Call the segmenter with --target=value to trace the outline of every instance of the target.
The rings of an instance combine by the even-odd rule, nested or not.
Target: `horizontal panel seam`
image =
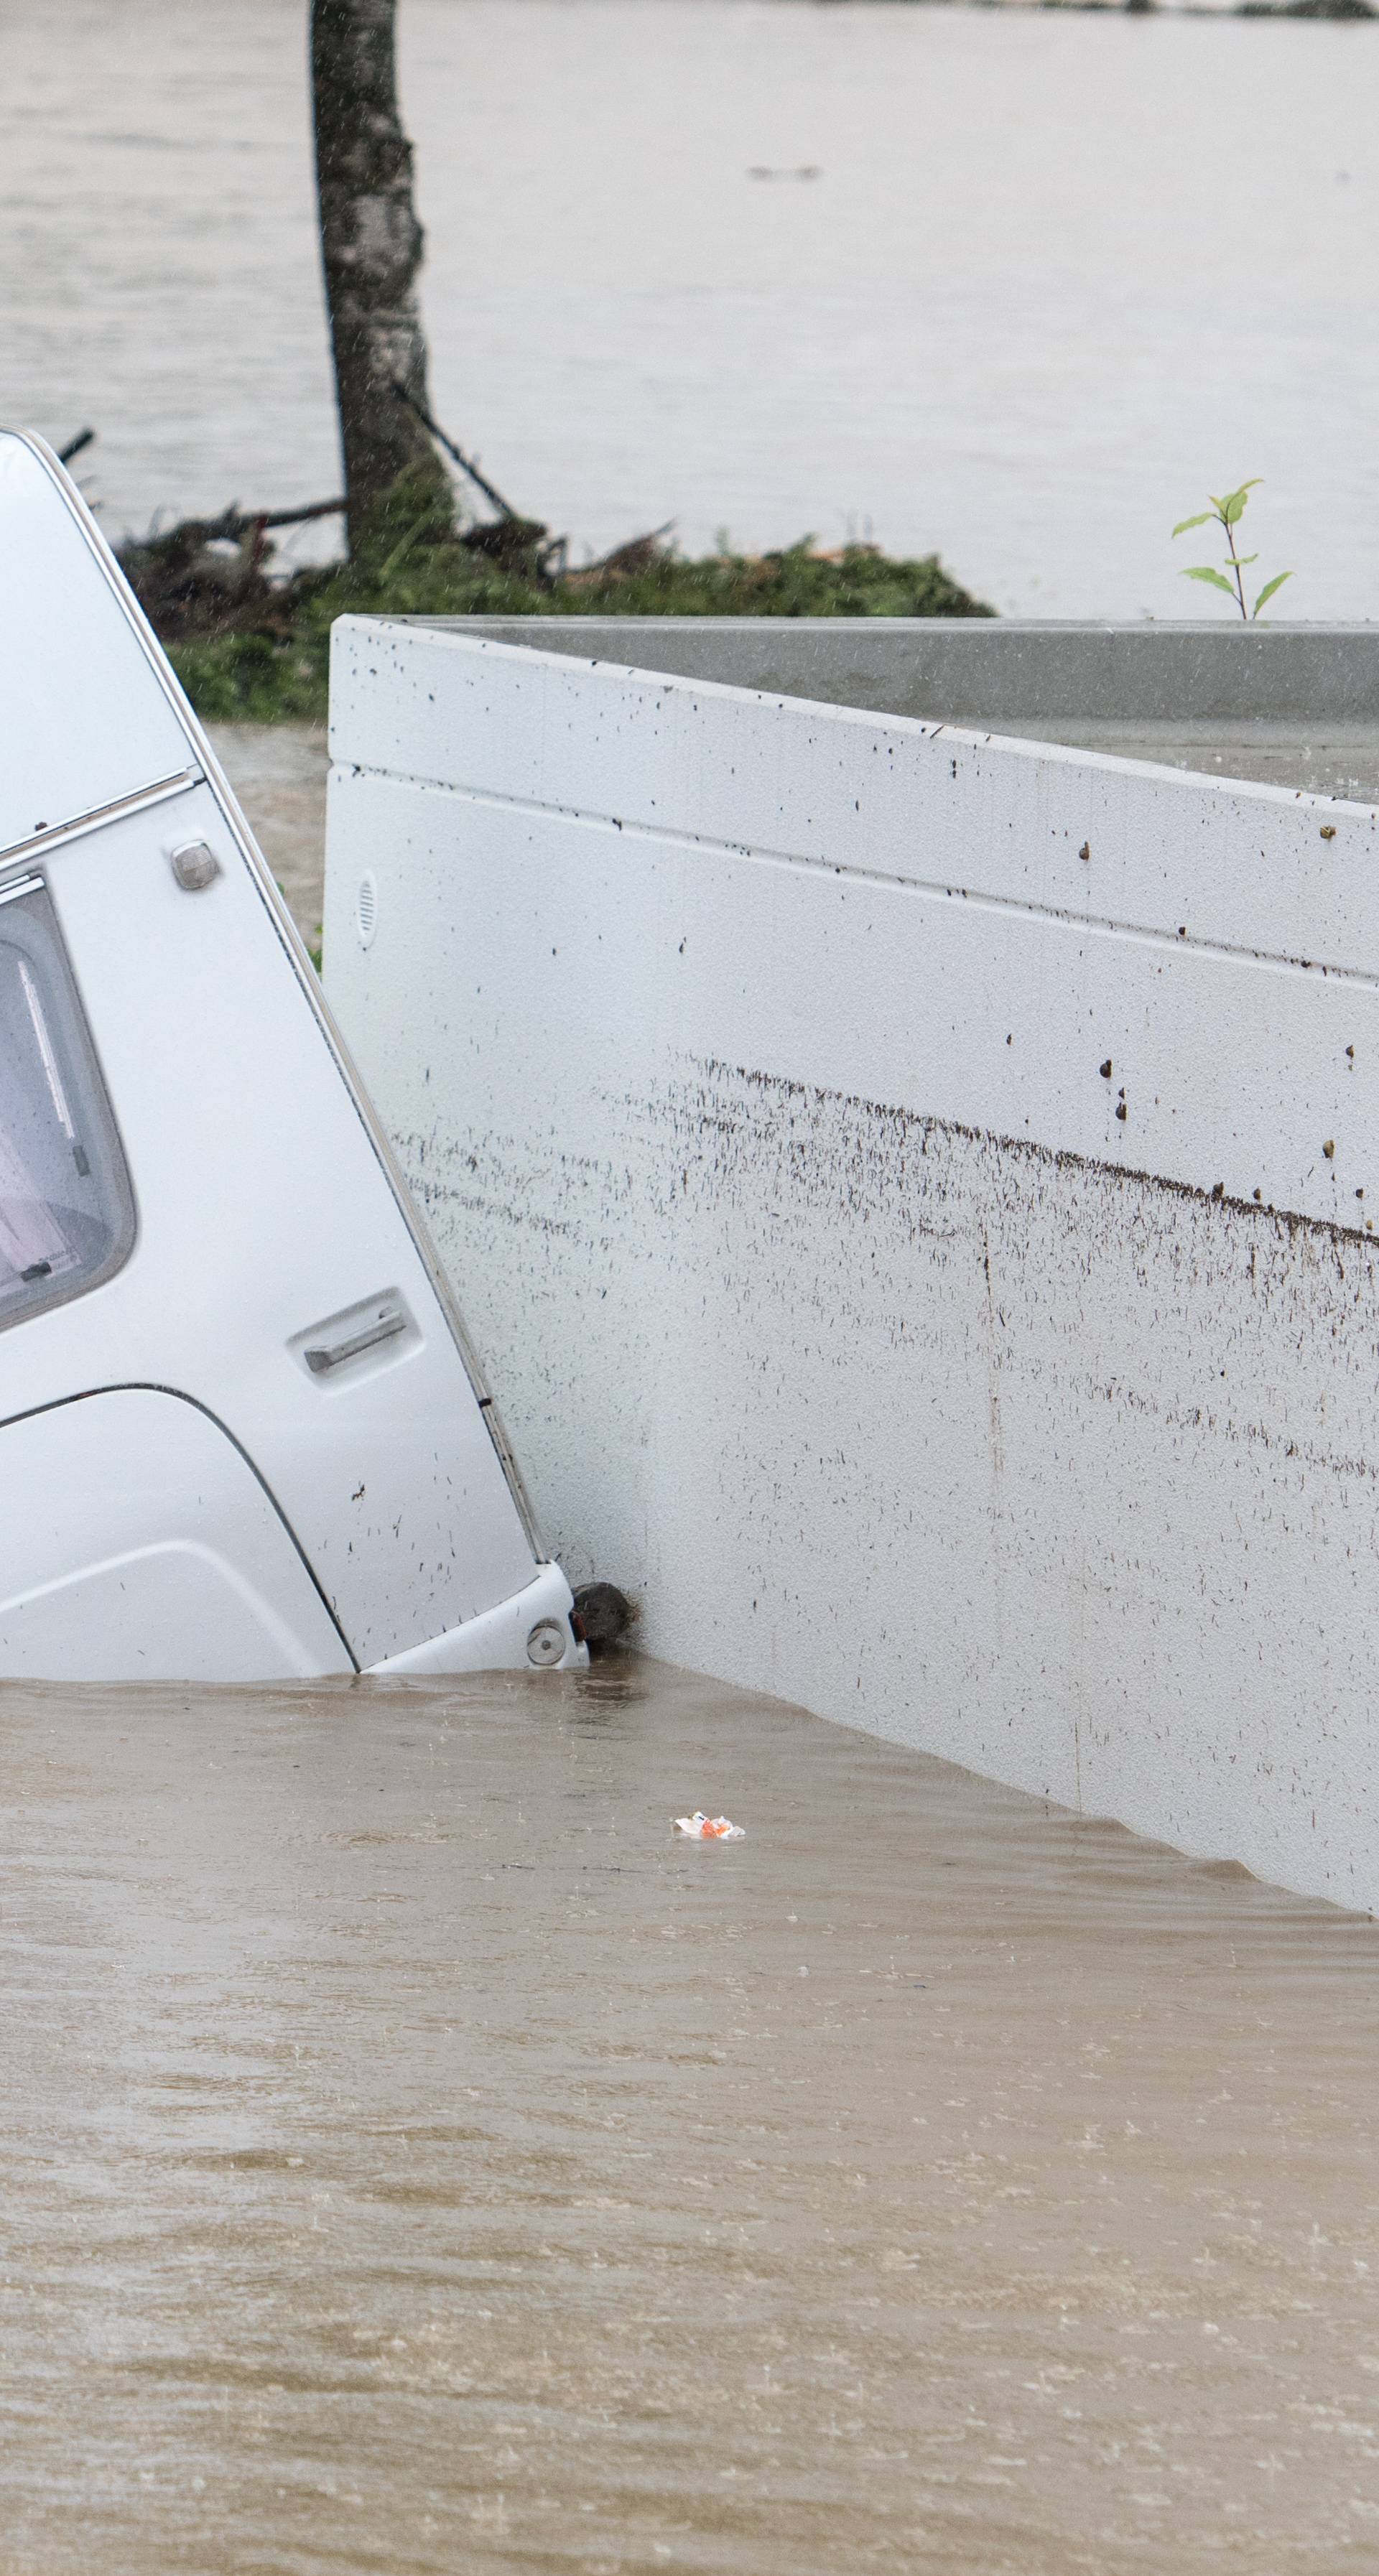
[[[352,775],[436,793],[479,808],[571,824],[591,830],[614,830],[625,840],[733,858],[821,877],[880,887],[935,900],[1158,947],[1175,954],[1189,953],[1379,989],[1379,971],[1173,931],[1151,923],[1127,921],[964,886],[680,831],[539,801],[482,791],[406,773],[341,763]]]
[[[0,869],[27,861],[70,840],[88,834],[110,822],[147,809],[203,784],[203,772],[198,768],[185,769],[56,825],[47,826],[0,850]]]

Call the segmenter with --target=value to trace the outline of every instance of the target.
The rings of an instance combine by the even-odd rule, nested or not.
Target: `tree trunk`
[[[398,116],[395,55],[396,0],[311,0],[311,63],[320,232],[343,449],[349,549],[355,557],[386,530],[389,500],[405,475],[409,509],[417,517],[451,511],[450,485],[429,437],[395,386],[428,411],[427,350],[415,291],[424,238],[412,201],[412,150]]]

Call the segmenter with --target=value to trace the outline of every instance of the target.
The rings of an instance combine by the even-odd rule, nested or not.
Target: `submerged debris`
[[[636,1616],[633,1606],[618,1586],[605,1581],[596,1581],[575,1589],[572,1602],[583,1638],[593,1656],[618,1645]]]

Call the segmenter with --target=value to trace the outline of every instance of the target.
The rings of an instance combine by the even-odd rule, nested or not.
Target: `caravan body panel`
[[[0,853],[201,767],[174,697],[160,682],[132,622],[123,582],[109,577],[103,549],[68,478],[35,442],[0,431],[0,530],[4,531],[0,631]]]
[[[43,1645],[61,1670],[222,1674],[363,1668],[456,1640],[440,1670],[473,1663],[474,1623],[528,1592],[541,1571],[529,1510],[446,1289],[328,1016],[308,960],[192,714],[66,477],[33,443],[0,434],[0,543],[27,595],[9,598],[0,666],[5,722],[0,751],[0,1427],[45,1415],[113,1388],[159,1389],[223,1428],[313,1597],[260,1578],[246,1520],[231,1508],[224,1460],[194,1514],[172,1477],[162,1557],[138,1557],[151,1631],[135,1646],[138,1621],[111,1624],[107,1664],[94,1645]],[[141,1548],[142,1470],[130,1475],[131,1530],[119,1539],[120,1440],[95,1441],[89,1530],[83,1537],[32,1428],[24,1476],[0,1475],[0,1598],[18,1594],[35,1511],[44,1524],[36,1589],[73,1577],[94,1605],[94,1568]],[[210,1612],[210,1665],[179,1638],[214,1559],[246,1613]],[[34,1646],[0,1618],[0,1671],[37,1669]],[[41,1179],[67,1159],[69,1187]]]
[[[0,1670],[50,1679],[102,1680],[114,1669],[144,1678],[231,1681],[308,1676],[347,1664],[348,1653],[291,1534],[249,1465],[221,1428],[195,1406],[156,1390],[126,1388],[67,1402],[0,1429],[0,1478],[6,1499],[0,1633]]]

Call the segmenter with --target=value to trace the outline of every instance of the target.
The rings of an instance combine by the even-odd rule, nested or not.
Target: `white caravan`
[[[39,440],[0,432],[0,1657],[0,1676],[273,1680],[359,1670],[421,1674],[582,1660],[565,1577],[542,1553],[514,1463],[450,1298],[286,911],[197,723],[75,487]]]

